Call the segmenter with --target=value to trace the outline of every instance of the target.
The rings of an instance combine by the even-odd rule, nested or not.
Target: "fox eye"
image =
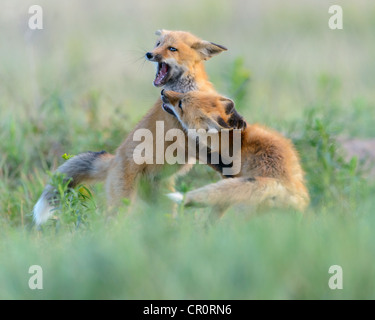
[[[159,40],[156,45],[157,48],[159,46],[161,42]]]
[[[177,51],[178,50],[174,47],[169,47],[168,49],[173,52]]]
[[[182,108],[182,100],[180,100],[178,105],[181,110]]]

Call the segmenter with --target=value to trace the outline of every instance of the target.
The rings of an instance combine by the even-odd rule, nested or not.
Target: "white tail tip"
[[[35,205],[33,211],[33,213],[34,221],[36,225],[40,225],[46,222],[52,215],[51,211],[53,207],[49,205],[48,201],[45,198],[43,194]]]
[[[173,192],[175,193],[170,193],[166,195],[167,197],[176,203],[181,204],[183,201],[184,197],[182,193],[178,192]]]

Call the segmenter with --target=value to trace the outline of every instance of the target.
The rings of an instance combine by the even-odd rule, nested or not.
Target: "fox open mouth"
[[[160,62],[162,63],[158,63],[157,72],[154,82],[154,85],[157,87],[163,86],[168,80],[170,71],[170,66],[164,62]]]
[[[175,116],[175,113],[173,111],[167,104],[163,103],[162,106],[163,110],[172,115]]]

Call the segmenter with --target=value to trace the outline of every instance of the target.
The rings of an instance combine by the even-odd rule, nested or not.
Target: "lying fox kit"
[[[184,201],[184,206],[211,206],[215,209],[211,218],[215,219],[220,217],[229,206],[236,204],[246,204],[257,207],[290,207],[301,211],[305,210],[309,203],[309,195],[304,183],[304,173],[301,167],[298,155],[291,142],[278,133],[257,124],[249,125],[235,109],[233,101],[212,92],[196,92],[180,93],[163,90],[161,94],[163,103],[162,108],[167,112],[175,116],[185,130],[193,129],[216,130],[219,136],[223,129],[231,130],[236,129],[241,130],[241,144],[239,158],[241,162],[239,173],[223,180],[186,193]],[[182,202],[183,194],[173,193],[168,196],[177,202]],[[211,166],[221,173],[220,164]],[[214,152],[222,153],[224,146]],[[233,148],[230,144],[224,147]]]

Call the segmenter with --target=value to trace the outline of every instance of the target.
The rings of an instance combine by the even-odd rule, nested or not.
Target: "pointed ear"
[[[197,42],[192,45],[192,48],[198,51],[200,54],[203,60],[207,60],[212,57],[222,52],[228,50],[225,47],[214,43],[202,40]]]
[[[169,31],[164,29],[160,29],[155,31],[155,35],[160,36],[169,32]]]

